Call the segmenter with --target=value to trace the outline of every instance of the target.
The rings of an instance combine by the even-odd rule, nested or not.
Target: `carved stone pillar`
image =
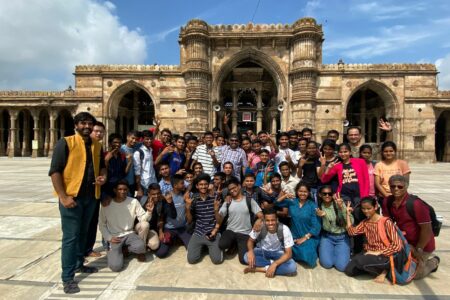
[[[33,120],[34,122],[33,133],[32,152],[32,157],[34,158],[38,157],[40,148],[42,145],[40,142],[40,137],[39,132],[40,134],[39,121],[39,115],[36,111],[35,113],[32,113]]]
[[[209,39],[208,24],[201,20],[190,20],[186,26],[181,28],[179,42],[183,52],[181,57],[183,72],[186,84],[186,97],[187,113],[188,117],[187,122],[187,130],[198,134],[212,127],[209,120],[211,107],[209,96],[210,82],[211,73],[209,63]]]
[[[274,135],[277,133],[277,120],[276,120],[278,115],[278,111],[276,110],[272,110],[270,111],[271,125],[271,134]]]
[[[257,107],[256,122],[257,120],[256,132],[258,132],[262,130],[262,124],[263,114],[262,109],[263,111],[262,102],[262,89],[260,86],[257,91]]]
[[[316,85],[318,70],[321,58],[320,51],[323,38],[322,25],[318,25],[314,19],[310,18],[304,18],[295,22],[293,26],[294,32],[291,44],[292,61],[290,77],[292,84],[292,96],[290,105],[291,111],[291,121],[295,128],[309,127],[314,128],[315,122],[316,100]]]
[[[139,95],[137,90],[134,90],[133,95],[133,129],[136,130],[138,129],[139,117]]]
[[[366,135],[366,128],[365,124],[366,116],[366,92],[364,89],[361,94],[360,105],[360,113],[359,120],[361,131],[363,137],[366,136],[368,137],[368,140],[365,141],[369,142],[371,140],[370,139],[368,135]],[[379,143],[379,136],[377,131],[377,143]]]
[[[18,115],[18,111],[10,111],[10,123],[11,125],[9,134],[9,138],[8,155],[11,158],[17,156],[19,156],[18,140],[17,119]]]
[[[237,93],[237,89],[233,89],[232,102],[232,113],[231,117],[232,121],[232,131],[233,133],[237,133],[238,114],[238,104]]]
[[[54,147],[56,143],[57,139],[57,135],[56,120],[58,116],[58,112],[52,111],[51,111],[49,115],[49,130],[50,136],[49,147],[48,156],[51,157],[53,153]]]
[[[6,151],[5,146],[4,138],[5,128],[3,128],[4,121],[3,118],[3,114],[4,113],[0,112],[0,156],[5,156]]]

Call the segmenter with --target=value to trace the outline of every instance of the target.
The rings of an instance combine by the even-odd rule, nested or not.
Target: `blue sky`
[[[347,63],[436,63],[440,72],[440,89],[450,89],[450,6],[448,0],[416,0],[404,1],[382,0],[365,1],[351,0],[273,1],[259,0],[200,1],[92,0],[37,0],[31,1],[17,0],[0,3],[0,33],[3,39],[0,49],[0,89],[61,89],[74,82],[72,73],[76,64],[140,63],[179,64],[178,29],[192,18],[200,18],[211,24],[280,23],[292,23],[303,16],[312,16],[323,25],[325,37],[323,56],[323,63],[335,63],[341,58]]]

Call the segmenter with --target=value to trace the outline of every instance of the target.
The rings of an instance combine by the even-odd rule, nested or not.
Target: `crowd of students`
[[[59,197],[63,231],[62,259],[64,292],[75,293],[80,291],[72,275],[77,271],[89,273],[96,272],[95,268],[82,265],[81,257],[102,255],[93,250],[98,224],[107,253],[108,266],[115,272],[123,269],[123,258],[131,252],[137,254],[138,261],[145,261],[145,253],[150,250],[159,258],[168,257],[170,248],[179,240],[187,250],[187,261],[191,264],[199,263],[205,250],[214,264],[218,264],[235,252],[246,273],[263,272],[268,278],[277,275],[295,276],[299,266],[334,268],[352,277],[364,272],[374,275],[377,282],[383,282],[386,276],[392,280],[393,269],[401,270],[406,260],[400,259],[406,248],[402,238],[406,239],[417,268],[410,277],[422,278],[437,270],[441,259],[433,254],[435,246],[430,207],[423,201],[407,192],[410,172],[407,162],[396,158],[397,148],[394,142],[388,140],[381,145],[381,162],[374,161],[371,146],[364,143],[359,127],[348,127],[345,138],[348,142],[338,143],[341,133],[331,129],[321,145],[313,140],[313,129],[291,130],[272,136],[265,131],[238,134],[229,132],[227,116],[223,121],[223,132],[216,128],[197,137],[189,132],[174,134],[167,128],[160,130],[160,123],[157,119],[156,127],[142,132],[130,131],[125,138],[115,133],[109,136],[103,153],[98,152],[94,146],[103,141],[104,125],[86,112],[75,118],[76,136],[62,139],[57,145],[49,174]],[[96,194],[95,207],[78,202],[101,186],[101,195]],[[388,122],[380,120],[380,127],[389,140],[392,129]],[[83,224],[69,223],[76,209],[81,211]],[[68,226],[78,226],[77,233],[70,232]],[[82,172],[74,184],[74,172]],[[72,155],[82,167],[76,167]]]

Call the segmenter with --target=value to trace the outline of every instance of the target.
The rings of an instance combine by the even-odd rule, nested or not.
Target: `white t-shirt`
[[[283,249],[282,245],[278,238],[277,232],[273,233],[268,232],[265,238],[258,243],[257,247],[264,249],[262,250],[271,251],[278,251]],[[277,225],[283,227],[284,244],[284,248],[289,248],[293,246],[294,244],[293,238],[290,230],[287,226],[280,223]],[[256,240],[260,233],[261,232],[256,232],[252,229],[249,236],[254,240]]]

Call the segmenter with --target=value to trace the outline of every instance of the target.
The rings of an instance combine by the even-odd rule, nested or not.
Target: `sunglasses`
[[[392,189],[399,188],[397,189],[401,190],[405,187],[402,185],[390,185],[390,188]]]
[[[320,194],[324,195],[322,196],[331,196],[334,194],[331,192],[325,192]]]

